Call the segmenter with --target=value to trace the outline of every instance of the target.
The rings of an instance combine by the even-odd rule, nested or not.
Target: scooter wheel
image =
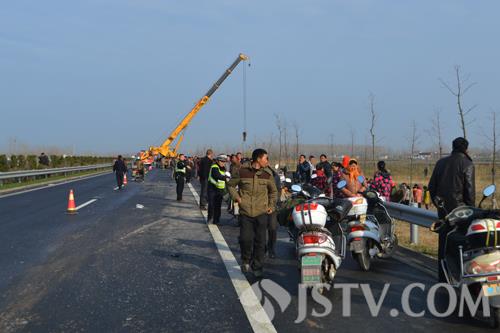
[[[384,252],[383,253],[379,253],[378,257],[384,259],[390,258],[395,251],[398,245],[398,239],[396,234],[394,234],[392,242],[388,247],[386,247]]]
[[[496,329],[500,327],[500,308],[490,308],[490,321],[489,323],[491,328]]]
[[[362,253],[352,253],[353,258],[358,262],[358,264],[363,271],[369,271],[371,266],[371,260],[370,256],[368,252],[368,248],[366,246]]]

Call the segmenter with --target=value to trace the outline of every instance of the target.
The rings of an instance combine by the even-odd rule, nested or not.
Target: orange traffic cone
[[[127,178],[127,174],[126,173],[124,174],[123,185],[127,185],[128,183]]]
[[[69,194],[68,203],[67,213],[72,214],[76,214],[77,212],[75,204],[74,194],[72,189],[71,189]]]

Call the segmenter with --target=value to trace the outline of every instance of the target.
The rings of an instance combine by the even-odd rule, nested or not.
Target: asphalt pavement
[[[0,332],[251,332],[253,327],[244,300],[238,298],[233,275],[228,274],[227,262],[223,261],[209,229],[190,189],[186,187],[182,203],[175,200],[175,185],[168,170],[154,170],[147,174],[145,183],[130,182],[122,191],[114,191],[114,176],[109,174],[11,196],[0,199]],[[310,297],[303,298],[298,289],[299,274],[293,246],[284,230],[280,228],[276,259],[267,259],[265,266],[265,276],[256,292],[277,332],[367,332],[396,331],[421,332],[490,332],[485,321],[461,318],[454,314],[441,319],[431,315],[426,306],[426,293],[435,281],[432,271],[414,264],[424,259],[404,250],[394,258],[375,261],[371,272],[362,272],[348,254],[337,274],[334,284],[369,284],[375,300],[379,298],[386,284],[390,284],[377,317],[373,317],[360,287],[352,290],[351,316],[344,314],[342,289],[332,289],[325,294],[333,309],[322,317],[317,316],[327,308]],[[225,212],[218,228],[235,258],[239,260],[238,230],[235,219]],[[423,317],[414,318],[402,313],[401,297],[405,287],[414,282],[423,283],[425,291],[413,291],[410,301],[413,312],[427,310]],[[92,199],[98,199],[80,210],[77,215],[65,214],[69,189],[74,189],[77,206]],[[285,304],[281,304],[267,287],[271,281],[281,288],[291,297]],[[308,314],[300,320],[299,305],[305,299]],[[246,276],[250,285],[258,286],[258,282],[250,272]],[[445,296],[438,300],[438,309],[446,305]]]
[[[107,175],[0,199],[0,264],[2,268],[0,278],[0,332],[197,332],[210,331],[233,332],[251,332],[250,326],[229,279],[202,217],[195,208],[193,195],[186,189],[183,203],[175,201],[175,185],[165,170],[154,170],[148,174],[145,183],[130,182],[122,191],[114,191],[114,176]],[[71,188],[75,191],[76,205],[94,198],[99,200],[79,210],[77,215],[66,215],[67,194]],[[143,209],[135,208],[137,204],[144,205]]]

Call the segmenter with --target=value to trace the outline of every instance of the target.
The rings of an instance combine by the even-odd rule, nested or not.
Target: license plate
[[[302,283],[321,283],[321,266],[322,256],[303,256],[301,259],[301,264]]]
[[[352,241],[350,244],[350,250],[356,252],[356,253],[361,252],[363,251],[364,247],[364,243],[361,241],[355,240],[357,241]]]
[[[500,284],[496,283],[492,283],[490,284],[484,284],[482,285],[483,295],[487,297],[496,296],[500,295]]]
[[[302,266],[319,266],[321,265],[322,257],[320,256],[314,255],[316,256],[310,256],[304,255],[306,256],[302,256]]]

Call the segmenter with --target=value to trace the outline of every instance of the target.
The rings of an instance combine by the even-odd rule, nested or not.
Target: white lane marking
[[[208,224],[208,228],[211,233],[219,253],[235,289],[241,304],[252,327],[253,331],[257,333],[266,332],[266,333],[277,332],[268,316],[254,292],[248,281],[242,272],[238,263],[218,227],[212,224]],[[199,201],[199,195],[190,183],[187,183],[198,205]],[[207,222],[207,211],[201,211],[201,212]]]
[[[40,184],[41,187],[33,188],[35,189],[30,189],[12,193],[4,194],[0,194],[0,199],[8,197],[22,194],[39,190],[44,189],[51,188],[62,185],[83,180],[94,178],[99,176],[106,175],[111,173],[113,172],[104,172],[96,175],[84,176],[80,178],[66,181],[58,183],[52,183],[48,185],[44,184]]]
[[[94,198],[95,199],[92,199],[76,207],[75,210],[78,210],[86,206],[91,204],[96,201],[98,200]]]

